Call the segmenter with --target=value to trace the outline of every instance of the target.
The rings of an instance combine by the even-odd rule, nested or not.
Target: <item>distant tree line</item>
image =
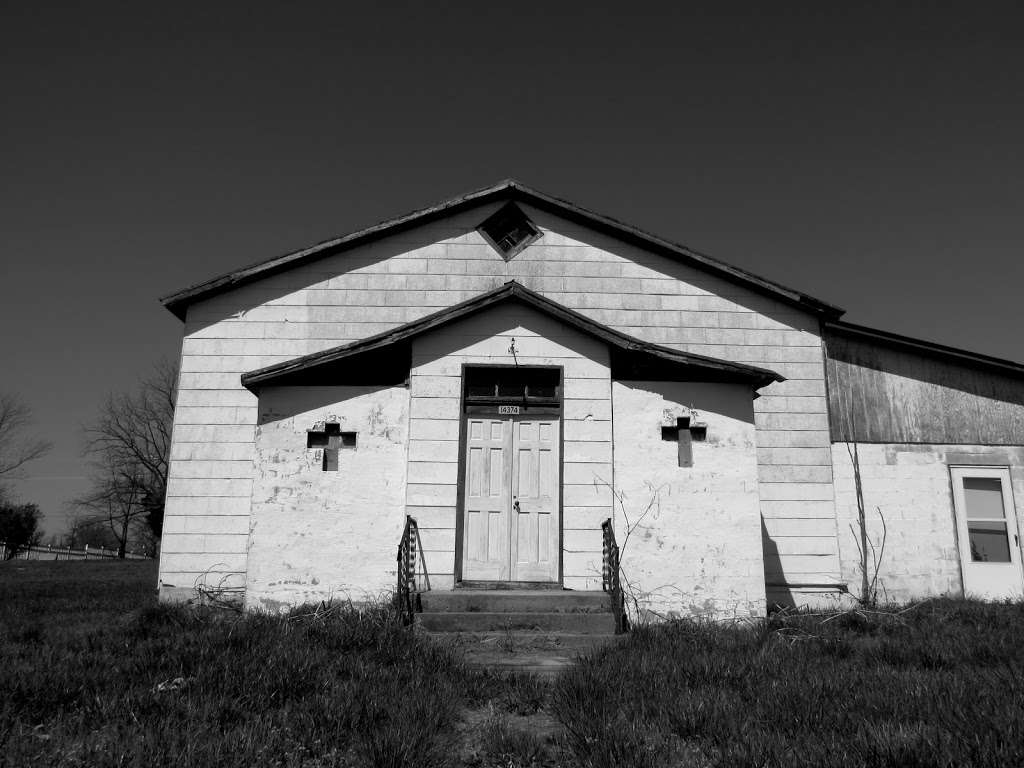
[[[171,433],[177,380],[177,368],[164,360],[130,392],[110,395],[101,406],[96,418],[85,427],[85,454],[90,460],[91,490],[70,502],[73,515],[65,536],[51,538],[51,543],[78,549],[87,546],[114,549],[122,559],[130,547],[155,556],[162,531]],[[41,543],[41,513],[37,505],[16,501],[7,481],[14,479],[26,464],[43,456],[52,447],[50,443],[27,436],[31,410],[13,394],[0,396],[0,541],[6,542],[8,559],[25,548]]]
[[[124,557],[130,540],[136,541],[153,555],[162,532],[171,434],[178,370],[167,361],[161,361],[133,392],[111,395],[101,407],[97,418],[86,427],[86,454],[91,460],[92,475],[90,491],[72,502],[82,517],[73,522],[69,537],[93,540],[103,527],[119,557]]]
[[[29,435],[28,430],[31,420],[31,409],[13,394],[0,394],[0,540],[7,544],[7,558],[13,557],[20,551],[39,542],[41,513],[37,505],[29,503],[20,503],[14,498],[8,482],[16,478],[25,465],[45,455],[52,447],[49,442]]]

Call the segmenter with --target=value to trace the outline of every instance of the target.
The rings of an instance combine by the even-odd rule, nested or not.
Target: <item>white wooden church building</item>
[[[510,180],[367,229],[235,271],[164,298],[164,306],[185,322],[160,565],[162,598],[190,599],[198,586],[232,589],[251,608],[272,609],[330,597],[377,597],[396,586],[396,550],[409,516],[417,525],[423,574],[432,591],[488,586],[601,590],[605,520],[622,548],[622,568],[642,609],[654,616],[761,616],[772,604],[814,604],[858,594],[861,576],[859,508],[866,510],[866,540],[876,561],[880,597],[901,600],[939,594],[1024,596],[1018,528],[1024,507],[1024,366],[845,323],[834,306]]]

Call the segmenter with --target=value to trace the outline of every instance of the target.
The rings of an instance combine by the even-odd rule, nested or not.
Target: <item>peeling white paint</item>
[[[260,396],[261,421],[256,434],[256,476],[253,488],[246,587],[246,607],[269,609],[334,598],[372,599],[392,588],[395,575],[395,552],[404,523],[408,406],[408,391],[400,387],[278,387],[266,389]],[[337,422],[343,431],[357,432],[357,448],[339,451],[338,471],[322,471],[319,451],[307,448],[307,432],[327,422]]]
[[[858,453],[869,538],[878,549],[883,541],[882,517],[886,531],[884,552],[878,574],[879,598],[899,602],[939,595],[961,595],[963,590],[957,544],[949,465],[1009,466],[1019,529],[1024,528],[1024,447],[1005,447],[950,445],[858,444]],[[835,443],[833,447],[837,519],[843,579],[857,592],[861,579],[856,539],[858,527],[853,463],[847,443]]]
[[[642,613],[650,617],[696,616],[722,619],[765,615],[765,584],[758,494],[754,420],[751,389],[740,385],[663,382],[614,382],[613,387],[615,455],[616,534],[622,553],[622,568]],[[707,424],[707,441],[693,443],[693,467],[678,467],[678,444],[660,438],[666,414],[687,414],[693,405]]]

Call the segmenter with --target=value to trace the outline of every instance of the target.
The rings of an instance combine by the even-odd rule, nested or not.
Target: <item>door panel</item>
[[[1024,580],[1022,576],[1019,538],[1008,469],[989,467],[950,467],[951,474],[965,596],[987,599],[1024,598]]]
[[[560,421],[556,418],[522,417],[470,417],[466,421],[466,440],[464,495],[464,528],[462,574],[463,580],[557,582],[559,575],[560,509]]]
[[[510,504],[511,454],[511,425],[506,419],[468,418],[466,431],[467,439],[465,476],[464,517],[463,578],[469,580],[507,580],[509,576],[508,540]]]
[[[513,471],[511,557],[512,579],[516,581],[558,581],[560,512],[559,475],[559,421],[555,419],[533,419],[522,417],[514,421],[513,452],[515,466]]]

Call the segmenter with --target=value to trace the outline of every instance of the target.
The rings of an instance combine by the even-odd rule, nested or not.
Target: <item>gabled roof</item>
[[[757,388],[784,379],[774,371],[684,352],[638,339],[608,327],[526,288],[511,280],[500,287],[392,330],[351,343],[308,355],[243,374],[241,380],[244,386],[256,392],[261,386],[317,383],[317,371],[321,374],[339,362],[360,379],[358,383],[371,383],[367,377],[375,375],[394,382],[399,371],[408,372],[408,346],[412,339],[504,302],[519,302],[604,342],[611,348],[613,375],[616,367],[632,372],[634,378],[657,378],[672,370],[680,380],[723,381],[742,382]]]
[[[1020,377],[1024,376],[1024,364],[932,342],[845,322],[834,321],[823,324],[826,336],[836,334],[869,341],[880,345],[913,351],[924,355],[996,371],[1012,376]]]
[[[183,321],[188,305],[196,301],[276,273],[466,210],[500,200],[520,201],[682,262],[705,270],[759,292],[829,318],[837,318],[844,313],[843,309],[725,263],[681,245],[666,240],[631,226],[531,188],[515,180],[506,180],[494,185],[462,195],[442,203],[385,221],[365,229],[322,242],[316,245],[248,266],[163,297],[160,301]]]

